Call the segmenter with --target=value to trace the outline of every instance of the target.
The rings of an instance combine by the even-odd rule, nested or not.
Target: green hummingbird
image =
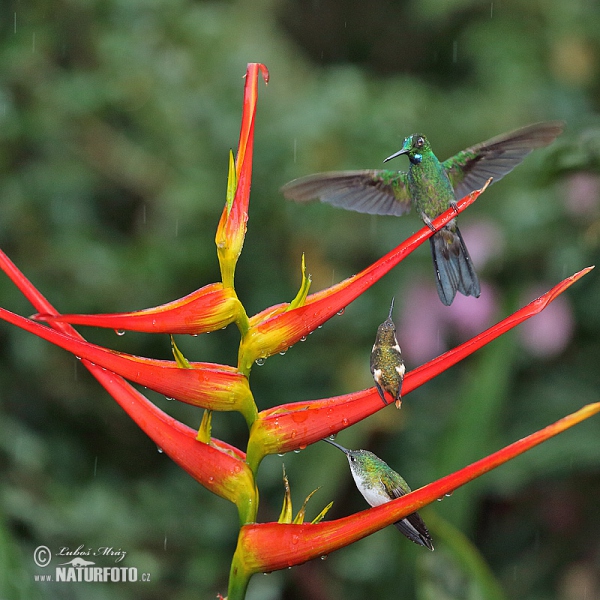
[[[370,506],[378,506],[405,495],[411,491],[406,481],[385,462],[370,451],[362,450],[349,450],[327,438],[323,439],[346,454],[354,480],[358,489]],[[434,549],[431,537],[423,521],[416,511],[406,517],[394,523],[395,527],[410,540],[431,550]]]
[[[490,177],[496,182],[518,165],[533,149],[549,145],[562,131],[564,123],[556,121],[534,124],[503,134],[464,150],[442,162],[437,159],[427,138],[421,134],[414,134],[405,138],[402,148],[383,162],[406,153],[410,161],[408,171],[378,170],[366,170],[319,173],[294,180],[281,187],[285,198],[301,202],[317,199],[335,206],[364,213],[401,216],[408,213],[412,203],[424,223],[432,229],[432,220],[452,206],[456,207],[457,200],[482,187]],[[480,285],[464,241],[454,219],[430,238],[438,294],[443,304],[449,307],[458,291],[465,295],[480,296]]]
[[[378,328],[370,359],[370,368],[379,394],[383,402],[387,405],[384,392],[388,392],[394,400],[397,408],[401,407],[401,391],[405,368],[400,349],[396,336],[396,329],[392,317],[394,298],[392,300],[388,317]]]

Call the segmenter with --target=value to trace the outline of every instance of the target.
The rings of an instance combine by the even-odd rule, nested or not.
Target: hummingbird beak
[[[346,454],[348,454],[349,450],[340,445],[328,438],[323,438],[322,442],[323,441],[327,442],[330,444],[336,447]]]
[[[408,136],[404,141],[402,147],[399,151],[388,157],[383,161],[384,163],[389,161],[399,156],[404,154],[408,154],[411,150],[412,146],[412,136]]]
[[[389,312],[388,319],[390,319],[392,318],[392,314],[394,305],[395,297],[393,297],[391,303],[390,310]]]
[[[389,161],[401,155],[406,154],[410,151],[410,148],[405,145],[404,145],[401,150],[388,157],[383,161],[384,163]]]

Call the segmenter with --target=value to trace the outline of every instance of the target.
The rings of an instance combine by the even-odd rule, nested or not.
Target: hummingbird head
[[[396,328],[394,323],[392,319],[392,313],[394,305],[394,298],[392,298],[390,309],[388,317],[384,322],[379,325],[377,332],[377,340],[382,341],[393,342],[395,345],[395,336]]]
[[[399,151],[388,157],[383,161],[386,162],[403,154],[407,154],[412,164],[419,164],[423,158],[423,154],[431,152],[431,147],[426,137],[421,134],[414,134],[405,138],[402,148]]]
[[[360,449],[358,450],[351,450],[347,449],[328,438],[324,438],[323,441],[325,441],[336,447],[346,454],[352,472],[364,476],[369,470],[369,468],[373,462],[383,462],[372,453],[369,451]]]

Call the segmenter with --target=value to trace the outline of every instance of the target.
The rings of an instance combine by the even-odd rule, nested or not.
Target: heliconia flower
[[[329,288],[307,296],[305,302],[296,308],[289,309],[289,305],[281,304],[267,309],[250,318],[248,332],[243,336],[239,351],[238,368],[245,373],[249,372],[254,362],[285,350],[313,331],[344,308],[398,264],[434,233],[431,228],[425,226],[416,233],[380,259],[359,273]],[[449,208],[431,223],[437,231],[473,203],[489,184],[491,179],[484,187],[473,192],[458,202],[457,209]]]
[[[256,417],[257,411],[246,377],[231,366],[194,362],[190,364],[190,368],[182,368],[174,361],[157,360],[139,357],[107,349],[59,332],[0,308],[0,318],[36,335],[72,353],[79,358],[84,358],[129,380],[147,387],[168,397],[197,406],[213,410],[241,412],[250,426]]]
[[[252,473],[245,462],[245,453],[229,444],[214,438],[210,438],[210,444],[197,441],[195,431],[163,412],[119,376],[84,358],[82,363],[140,428],[151,438],[158,448],[208,490],[234,503],[238,509],[241,524],[255,521],[258,504],[258,494]],[[38,311],[49,314],[58,314],[54,308],[4,253],[0,249],[0,267]],[[76,340],[84,341],[78,332],[66,323],[54,322],[51,326]]]
[[[42,321],[58,321],[73,324],[108,328],[120,331],[134,331],[150,333],[188,334],[195,335],[220,329],[241,318],[245,318],[245,312],[233,289],[229,287],[224,287],[222,283],[214,283],[203,287],[182,298],[160,306],[133,312],[89,315],[73,314],[50,315],[46,313],[38,313],[31,318]]]
[[[247,461],[255,473],[264,455],[274,453],[282,453],[307,446],[323,438],[336,433],[354,424],[384,408],[375,387],[365,390],[327,399],[285,404],[260,412],[251,429],[247,450]],[[559,283],[546,293],[511,315],[470,340],[415,369],[406,373],[403,383],[403,397],[420,386],[520,323],[541,312],[552,301],[575,282],[589,272],[593,267],[588,267]]]
[[[231,570],[228,600],[238,600],[243,598],[250,577],[254,574],[287,568],[330,553],[355,542],[401,519],[474,479],[499,466],[539,444],[600,412],[600,402],[590,404],[547,427],[524,438],[470,465],[421,488],[382,505],[364,510],[347,517],[316,524],[305,524],[261,523],[245,525],[241,528]]]
[[[266,84],[269,78],[268,70],[264,65],[257,63],[249,63],[247,68],[244,92],[242,122],[237,154],[234,169],[230,159],[227,200],[217,230],[215,240],[220,265],[223,284],[227,287],[233,287],[234,274],[236,265],[243,246],[246,230],[248,215],[248,208],[251,180],[255,117],[258,92],[258,76],[260,72]]]

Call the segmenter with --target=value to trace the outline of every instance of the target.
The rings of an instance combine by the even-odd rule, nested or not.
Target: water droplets
[[[345,307],[343,308],[342,308],[336,313],[338,316],[342,316],[343,315],[345,311]]]
[[[265,364],[266,360],[266,358],[264,357],[260,357],[255,360],[255,364],[258,366],[262,366]]]
[[[157,446],[157,450],[159,454],[161,454],[165,451],[159,446]]]
[[[120,330],[116,329],[115,330],[116,335],[121,336],[125,335],[125,331],[124,330]]]
[[[440,502],[446,497],[448,497],[452,496],[453,492],[453,491],[447,493],[443,496],[439,498],[437,498],[437,501]]]
[[[305,336],[307,335],[303,336],[300,338],[300,342],[303,342],[307,340],[307,336]]]

